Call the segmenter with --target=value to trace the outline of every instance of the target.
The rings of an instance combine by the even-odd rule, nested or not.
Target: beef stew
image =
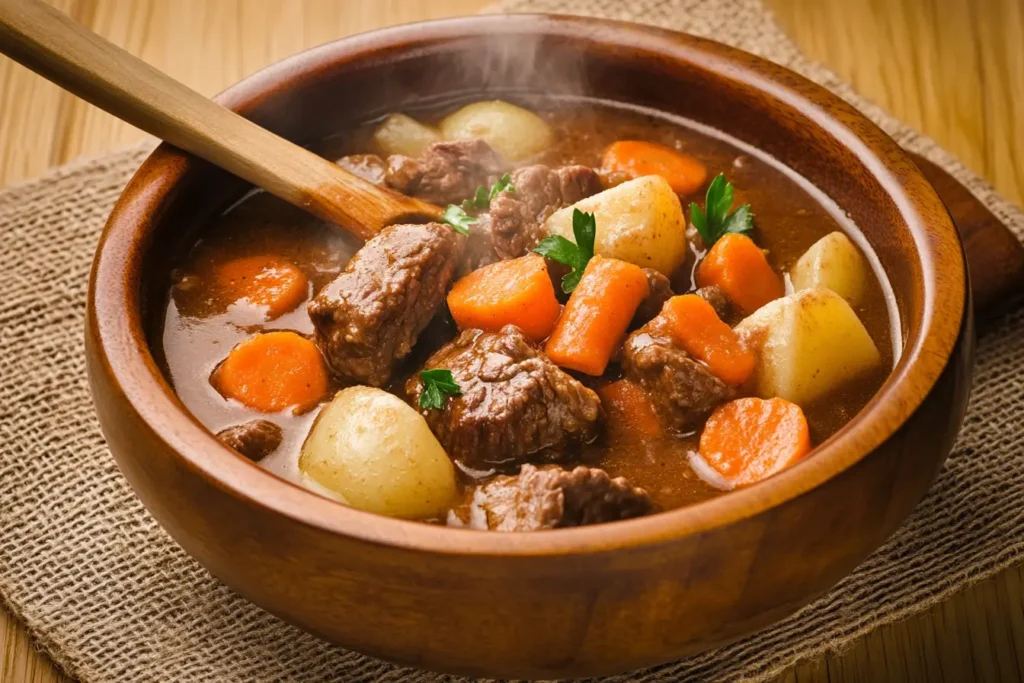
[[[320,151],[366,179],[447,206],[444,223],[390,227],[363,245],[263,192],[251,193],[200,230],[173,272],[155,348],[159,362],[185,405],[223,441],[272,472],[361,509],[442,524],[501,530],[531,530],[610,521],[687,505],[763,479],[802,459],[855,415],[881,385],[899,353],[896,315],[883,273],[854,226],[815,188],[756,151],[685,121],[607,103],[536,101],[527,109],[503,103],[478,103],[452,111],[393,116],[330,141]],[[258,397],[303,396],[283,408]],[[288,363],[297,356],[305,368],[298,374]]]

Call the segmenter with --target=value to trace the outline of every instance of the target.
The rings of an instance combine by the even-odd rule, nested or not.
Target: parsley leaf
[[[488,203],[496,197],[501,191],[506,191],[514,193],[516,190],[512,183],[510,174],[506,172],[490,189],[488,196]]]
[[[420,376],[424,386],[424,390],[419,399],[420,408],[435,409],[442,409],[447,395],[460,396],[461,390],[454,380],[451,371],[446,369],[431,369],[421,371]]]
[[[573,242],[560,235],[551,235],[542,240],[533,251],[557,262],[572,266],[576,265],[579,252],[577,245]]]
[[[464,235],[469,235],[470,226],[478,222],[478,219],[470,217],[462,207],[449,204],[442,214],[442,221],[446,223],[458,232]]]
[[[483,186],[479,186],[476,190],[473,198],[463,201],[461,205],[463,209],[468,211],[473,210],[484,210],[489,208],[490,203],[500,192],[504,191],[515,192],[515,188],[512,183],[510,174],[506,173],[493,185],[489,189]]]
[[[746,234],[753,229],[753,214],[748,203],[729,213],[734,200],[734,186],[725,179],[724,175],[720,173],[711,183],[706,193],[704,210],[695,203],[690,203],[690,219],[705,243],[706,248],[710,248],[719,238],[728,233]]]
[[[740,207],[735,211],[728,215],[725,221],[725,233],[735,233],[744,234],[750,232],[753,228],[753,215],[749,204]]]
[[[573,215],[573,231],[575,238],[575,243],[559,235],[547,236],[533,251],[553,260],[569,266],[572,270],[563,277],[561,284],[564,293],[572,293],[578,284],[589,260],[593,257],[596,234],[596,221],[593,213],[586,213],[574,208]]]
[[[460,205],[448,204],[442,215],[442,221],[448,224],[458,232],[464,235],[468,235],[471,225],[477,223],[479,219],[469,216],[466,211],[478,211],[488,209],[491,201],[502,191],[515,192],[515,188],[512,184],[510,174],[506,173],[489,189],[480,185],[471,199],[464,200]]]
[[[583,267],[594,256],[594,247],[596,236],[596,223],[595,214],[583,212],[574,208],[573,217],[573,232],[575,237],[576,243],[579,247],[583,255]]]
[[[489,208],[490,197],[487,188],[483,186],[479,186],[476,191],[474,197],[463,201],[461,207],[466,210],[477,210]]]

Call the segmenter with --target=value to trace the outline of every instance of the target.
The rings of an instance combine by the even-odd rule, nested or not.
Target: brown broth
[[[236,343],[261,330],[290,329],[309,336],[313,330],[304,305],[275,320],[263,322],[263,311],[243,303],[223,301],[210,294],[209,279],[214,266],[223,259],[264,253],[290,260],[302,269],[311,282],[309,297],[339,273],[359,245],[338,231],[263,192],[253,192],[197,232],[201,237],[173,271],[156,357],[186,407],[213,432],[263,415],[222,397],[208,382],[211,373]],[[758,227],[754,239],[769,252],[770,263],[784,273],[809,246],[829,232],[842,229],[864,248],[866,243],[840,211],[805,182],[758,153],[683,122],[648,112],[588,103],[584,106],[561,103],[547,111],[533,103],[556,130],[557,144],[530,163],[598,165],[602,149],[617,139],[638,139],[658,142],[698,158],[707,166],[710,178],[723,171],[736,188],[736,203],[751,203]],[[688,452],[697,447],[695,438],[667,437],[647,443],[610,429],[599,442],[583,448],[578,460],[597,465],[646,489],[658,505],[666,509],[691,504],[722,493],[700,480],[688,465]],[[900,340],[893,337],[895,314],[880,280],[872,279],[858,314],[883,355],[883,368],[805,410],[815,445],[828,438],[864,406],[891,370]],[[300,415],[278,414],[269,416],[283,428],[286,438],[278,450],[259,464],[279,476],[298,482],[298,453],[317,410]],[[392,387],[400,387],[431,351],[455,334],[450,324],[439,315],[409,359],[403,362]],[[369,150],[370,126],[326,141],[321,153],[329,158]],[[675,279],[677,292],[688,288],[689,270]],[[470,495],[474,482],[464,476],[465,494]],[[866,252],[878,275],[877,259]]]

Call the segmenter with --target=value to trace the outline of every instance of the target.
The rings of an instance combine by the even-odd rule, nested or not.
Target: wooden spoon
[[[272,133],[208,99],[71,20],[68,16],[39,0],[0,0],[0,51],[72,93],[122,119],[348,231],[360,239],[367,240],[388,224],[421,218],[440,219],[441,208],[371,184],[307,150]]]

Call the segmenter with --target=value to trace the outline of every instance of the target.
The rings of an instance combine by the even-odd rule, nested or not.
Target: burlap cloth
[[[148,151],[146,147],[63,168],[38,181],[0,190],[0,595],[54,660],[70,674],[87,681],[448,681],[452,678],[397,667],[334,647],[284,623],[232,593],[183,552],[146,513],[118,471],[97,428],[85,378],[82,343],[84,304],[89,263],[100,230],[120,191]],[[802,659],[815,657],[881,625],[919,611],[963,588],[1022,559],[1024,548],[1024,469],[1017,464],[1024,441],[1024,311],[1017,310],[986,331],[980,339],[973,399],[960,440],[930,493],[894,537],[829,594],[773,628],[721,649],[658,668],[607,680],[763,680]],[[860,98],[828,71],[803,59],[755,0],[508,0],[505,9],[593,14],[648,22],[715,37],[794,68],[856,104],[903,145],[926,156],[954,174],[1024,239],[1024,216],[942,150]]]

